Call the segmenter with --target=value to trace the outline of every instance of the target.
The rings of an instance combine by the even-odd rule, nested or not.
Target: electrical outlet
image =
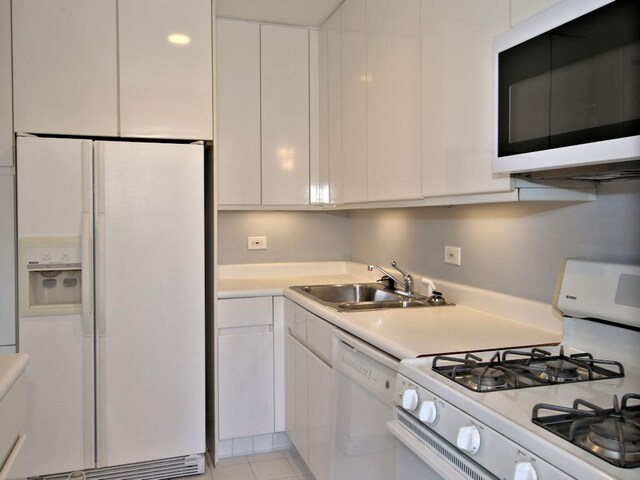
[[[444,262],[447,263],[459,266],[461,265],[461,247],[444,246]]]
[[[258,237],[247,237],[247,248],[250,250],[267,250],[267,236],[260,236]]]

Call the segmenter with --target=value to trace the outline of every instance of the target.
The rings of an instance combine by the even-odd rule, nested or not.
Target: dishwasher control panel
[[[395,389],[396,371],[368,356],[361,352],[356,348],[342,341],[337,341],[334,356],[334,367],[348,377],[356,381],[370,390],[383,397],[391,400]]]

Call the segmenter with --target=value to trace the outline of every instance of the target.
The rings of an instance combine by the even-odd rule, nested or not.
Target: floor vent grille
[[[143,480],[166,480],[179,477],[199,474],[204,473],[204,454],[185,456],[159,460],[111,467],[107,467],[87,470],[81,472],[70,472],[39,477],[32,477],[42,480]]]

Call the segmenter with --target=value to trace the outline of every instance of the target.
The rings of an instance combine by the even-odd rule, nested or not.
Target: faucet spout
[[[409,295],[414,295],[414,284],[412,276],[407,272],[403,270],[398,267],[396,262],[394,260],[391,264],[392,267],[399,271],[402,275],[403,280],[400,280],[381,267],[374,265],[368,265],[367,267],[368,271],[373,271],[374,269],[379,271],[393,280],[399,284],[403,284],[405,293]]]

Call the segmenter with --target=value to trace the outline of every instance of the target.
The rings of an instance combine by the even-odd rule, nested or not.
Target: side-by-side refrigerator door
[[[18,350],[29,354],[30,362],[27,369],[28,387],[28,421],[24,465],[26,472],[17,472],[22,477],[72,471],[94,467],[94,383],[92,295],[92,141],[52,138],[18,137],[17,142],[17,194],[19,327]]]
[[[202,145],[189,145],[111,142],[95,142],[96,204],[96,304],[98,401],[97,406],[98,466],[110,466],[205,452],[204,265],[204,154]]]

